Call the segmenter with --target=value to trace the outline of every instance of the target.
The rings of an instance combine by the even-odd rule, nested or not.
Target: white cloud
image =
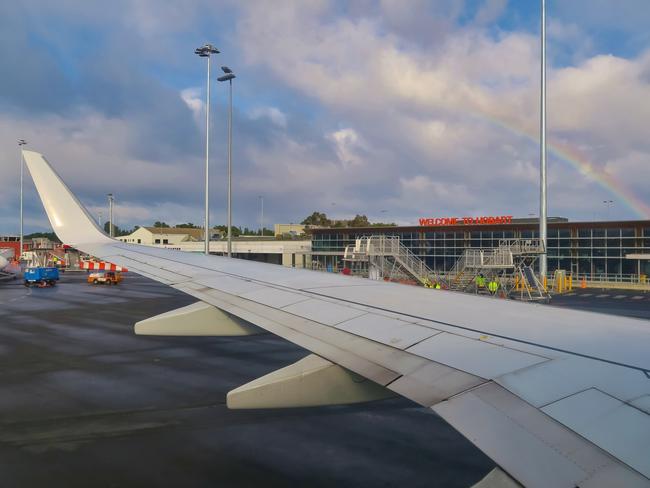
[[[346,18],[324,15],[322,1],[315,10],[284,5],[247,4],[239,27],[241,44],[249,62],[267,69],[284,84],[318,101],[331,117],[345,120],[354,130],[354,135],[338,134],[337,155],[343,161],[360,161],[352,148],[357,137],[373,150],[374,173],[384,175],[379,187],[387,188],[396,180],[402,181],[401,187],[416,191],[413,185],[423,180],[437,183],[428,190],[444,198],[443,188],[471,187],[475,194],[490,195],[490,205],[511,208],[521,205],[535,209],[538,150],[533,139],[538,130],[539,90],[539,41],[536,35],[520,32],[501,32],[495,37],[475,25],[449,31],[439,47],[406,43],[397,30],[386,30],[387,20],[371,16]],[[574,66],[549,71],[549,128],[551,141],[559,139],[570,147],[585,146],[581,151],[599,169],[616,155],[624,155],[633,147],[640,149],[648,145],[645,128],[650,119],[650,86],[642,75],[650,71],[647,55],[632,60],[601,55],[579,60]],[[566,164],[553,166],[552,180],[563,191],[562,183],[582,176]],[[554,23],[551,31],[564,42],[576,38],[580,33],[569,25]],[[487,22],[500,14],[504,2],[486,2],[478,15]],[[564,199],[558,213],[572,214],[582,196],[575,194]],[[470,203],[466,198],[451,199],[448,205],[460,207]],[[623,183],[631,184],[639,175],[620,174]],[[349,165],[339,170],[339,180],[348,180]],[[589,180],[593,194],[604,192]],[[272,59],[265,55],[270,48],[276,54]],[[586,53],[590,48],[587,41],[580,49]],[[644,169],[641,176],[650,176],[650,168]],[[360,182],[357,191],[369,191]],[[388,1],[381,8],[391,8]]]
[[[253,119],[267,118],[271,121],[277,126],[283,128],[287,128],[287,115],[279,109],[275,107],[256,107],[250,111],[250,117]]]
[[[335,144],[337,157],[345,169],[351,165],[359,165],[363,163],[362,157],[357,153],[363,149],[364,145],[358,133],[353,128],[346,128],[333,132],[326,137]]]
[[[451,214],[520,211],[523,216],[537,208],[539,76],[539,40],[535,31],[494,29],[493,20],[503,14],[505,1],[484,0],[476,13],[462,0],[361,0],[347,4],[326,0],[298,2],[226,2],[227,10],[203,0],[157,9],[147,0],[131,8],[110,7],[100,21],[91,7],[83,6],[81,16],[111,45],[106,51],[90,42],[93,57],[112,69],[94,75],[104,83],[106,74],[115,77],[106,90],[95,90],[85,99],[99,108],[80,108],[76,97],[55,117],[35,108],[35,115],[0,113],[0,145],[15,148],[15,138],[25,137],[33,147],[44,151],[86,203],[101,207],[106,192],[116,187],[124,219],[169,219],[196,221],[201,208],[202,138],[205,111],[202,90],[163,73],[167,70],[203,79],[205,66],[190,54],[198,34],[217,43],[223,52],[218,59],[237,68],[245,115],[235,119],[235,178],[241,222],[253,223],[257,194],[267,197],[269,219],[275,211],[280,220],[296,220],[316,209],[334,208],[343,216],[389,210],[391,220],[406,222],[426,210],[441,208]],[[650,52],[627,58],[593,53],[600,40],[593,26],[610,22],[619,7],[597,0],[582,22],[579,12],[589,1],[558,2],[550,18],[549,121],[550,140],[568,148],[576,160],[590,160],[595,171],[604,171],[649,201],[648,181],[650,146],[646,128],[650,120]],[[588,175],[551,156],[549,169],[551,213],[592,218],[590,208],[610,195]],[[213,155],[215,218],[222,217],[225,117],[215,117]],[[0,204],[15,206],[16,154],[8,150],[0,156],[4,179],[0,181]],[[40,29],[64,54],[71,39],[60,39],[59,29]],[[122,36],[107,34],[104,24],[126,28]],[[625,21],[644,28],[647,12],[638,11],[639,18]],[[127,65],[115,53],[138,58]],[[620,217],[633,217],[621,204]],[[570,10],[579,17],[557,15]],[[43,4],[49,17],[54,8]],[[153,83],[150,72],[163,83]]]
[[[205,101],[201,96],[202,94],[199,88],[192,87],[184,89],[180,92],[180,96],[183,101],[191,111],[195,122],[197,126],[201,126],[204,124],[205,114]]]

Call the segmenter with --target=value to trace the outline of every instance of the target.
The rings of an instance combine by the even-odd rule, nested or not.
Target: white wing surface
[[[67,244],[185,292],[204,303],[197,308],[164,314],[159,330],[170,331],[170,322],[197,312],[208,325],[191,327],[192,334],[220,330],[232,319],[243,335],[262,329],[289,340],[316,355],[231,392],[228,404],[284,406],[327,403],[327,397],[349,401],[382,397],[378,390],[401,395],[435,411],[501,466],[508,475],[525,486],[570,487],[650,486],[650,322],[494,299],[246,261],[122,243],[105,236],[40,153],[24,151],[26,161],[55,232]],[[157,321],[139,323],[140,333],[155,333]]]

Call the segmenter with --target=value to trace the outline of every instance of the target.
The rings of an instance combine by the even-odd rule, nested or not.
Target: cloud
[[[336,153],[340,162],[344,168],[354,165],[358,165],[363,163],[362,157],[358,155],[358,152],[364,149],[364,144],[359,135],[354,129],[348,128],[344,129],[341,129],[330,134],[326,137],[335,144]]]
[[[362,0],[348,4],[329,0],[302,2],[223,2],[218,5],[201,0],[156,8],[156,3],[123,0],[105,5],[62,1],[55,6],[36,0],[29,0],[14,8],[0,7],[0,62],[9,67],[0,81],[0,144],[10,149],[20,137],[30,140],[30,147],[44,151],[84,202],[99,210],[108,191],[117,194],[123,225],[146,224],[147,218],[197,222],[202,214],[203,135],[205,65],[191,50],[208,40],[221,47],[217,62],[232,66],[238,74],[234,116],[234,221],[256,226],[259,195],[264,195],[268,221],[297,221],[315,210],[335,209],[340,218],[386,209],[390,220],[411,224],[422,213],[528,212],[537,209],[539,72],[538,10],[503,1]],[[650,119],[650,52],[640,48],[643,21],[627,18],[620,30],[635,36],[636,50],[608,49],[624,42],[622,34],[607,46],[599,34],[613,35],[602,16],[612,8],[598,1],[582,20],[573,4],[587,5],[583,0],[554,4],[549,26],[550,48],[548,124],[550,141],[571,149],[575,158],[592,163],[592,168],[619,179],[622,186],[649,200],[647,157],[650,151],[645,129]],[[549,168],[550,213],[592,219],[592,207],[612,194],[583,171],[551,156]],[[212,215],[221,222],[225,214],[226,98],[215,96],[211,133]],[[16,151],[0,153],[4,179],[0,181],[0,201],[10,216],[0,220],[0,230],[16,229]],[[38,202],[29,200],[30,223],[44,222]],[[634,217],[622,204],[616,211],[622,217]]]
[[[279,127],[283,128],[287,128],[287,115],[279,109],[275,107],[256,107],[250,111],[250,117],[253,119],[267,118]]]
[[[187,88],[180,91],[180,96],[192,113],[196,125],[200,126],[205,117],[205,102],[203,98],[201,98],[201,90],[197,88]]]
[[[493,22],[499,18],[504,12],[508,4],[508,0],[485,0],[478,10],[474,18],[474,22],[478,24],[488,24]]]

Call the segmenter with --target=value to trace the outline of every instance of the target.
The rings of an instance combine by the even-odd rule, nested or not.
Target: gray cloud
[[[0,154],[4,177],[0,182],[0,201],[6,210],[0,218],[0,232],[15,232],[17,165],[16,138],[25,137],[33,149],[44,151],[85,203],[98,213],[109,190],[118,195],[118,218],[125,227],[163,218],[173,223],[202,220],[204,62],[190,54],[193,48],[210,39],[224,51],[216,61],[235,67],[235,223],[257,226],[259,195],[264,195],[267,221],[297,221],[316,209],[343,218],[359,213],[411,224],[422,214],[513,213],[525,215],[536,210],[538,149],[534,140],[537,128],[538,41],[534,33],[492,30],[484,27],[500,15],[505,2],[489,1],[462,26],[458,19],[469,16],[466,2],[381,1],[353,2],[191,2],[179,5],[122,1],[105,5],[71,2],[51,4],[29,0],[0,19],[0,64],[12,67],[0,81],[0,145],[8,149]],[[650,197],[646,184],[650,151],[644,129],[650,117],[648,75],[650,54],[622,58],[595,55],[588,39],[577,56],[549,71],[549,126],[553,140],[578,151],[598,171],[607,173],[648,201]],[[594,209],[609,194],[588,175],[557,159],[551,159],[551,213],[593,219]],[[214,222],[223,222],[225,214],[225,95],[222,85],[214,88],[212,174]],[[556,50],[581,38],[583,30],[567,9],[565,16],[555,15]],[[28,207],[30,226],[38,227],[46,222],[32,191]],[[615,209],[622,218],[635,216],[621,204]],[[587,28],[596,29],[597,18]]]

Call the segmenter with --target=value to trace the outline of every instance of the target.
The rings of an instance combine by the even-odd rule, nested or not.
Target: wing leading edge
[[[188,293],[230,317],[258,327],[300,345],[328,362],[321,369],[331,378],[349,377],[327,365],[337,365],[434,410],[499,464],[511,476],[526,486],[650,486],[650,332],[648,322],[486,299],[263,264],[121,243],[102,234],[86,211],[41,154],[27,150],[24,157],[55,232],[66,243]],[[274,376],[273,383],[287,376],[295,384],[294,370],[304,371],[303,365]],[[248,397],[258,387],[258,379],[244,388]],[[261,382],[268,397],[272,382]]]

